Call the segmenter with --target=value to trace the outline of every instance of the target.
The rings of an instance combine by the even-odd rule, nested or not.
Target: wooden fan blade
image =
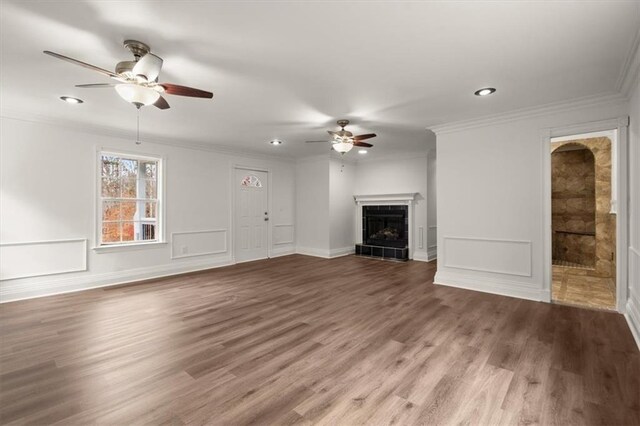
[[[355,141],[368,139],[371,138],[376,137],[377,135],[373,133],[369,133],[371,134],[366,134],[354,136],[353,138]]]
[[[328,143],[331,141],[304,141],[307,143]]]
[[[73,63],[98,72],[107,76],[115,78],[121,77],[115,73],[99,67],[77,60],[54,52],[48,51],[42,51],[46,54],[54,57],[60,59]]]
[[[368,143],[356,141],[352,144],[355,146],[362,147],[372,147],[373,145]]]
[[[193,88],[167,83],[163,83],[159,85],[162,86],[167,94],[178,95],[183,96],[205,98],[209,98],[209,99],[213,97],[213,93]]]
[[[77,85],[74,87],[85,88],[111,88],[116,86],[116,84],[106,83],[98,83],[96,84],[83,84]]]
[[[156,102],[153,105],[162,110],[169,109],[170,107],[167,101],[161,95]]]

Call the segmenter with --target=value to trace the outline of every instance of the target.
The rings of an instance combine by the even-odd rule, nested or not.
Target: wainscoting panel
[[[219,229],[217,230],[189,231],[185,232],[176,232],[172,233],[172,259],[218,254],[227,252],[227,229]]]
[[[0,259],[2,260],[0,270],[0,280],[6,280],[75,272],[87,270],[87,239],[68,239],[66,240],[57,240],[0,244]]]
[[[275,224],[273,227],[273,245],[294,244],[294,226],[291,224]]]
[[[444,267],[484,272],[530,277],[532,276],[532,252],[531,241],[457,237],[444,237],[443,253],[440,257]]]

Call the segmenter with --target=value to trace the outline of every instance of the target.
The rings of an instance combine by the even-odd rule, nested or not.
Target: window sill
[[[166,241],[162,242],[136,243],[125,244],[121,244],[105,245],[92,248],[97,253],[104,253],[125,251],[136,250],[142,250],[147,249],[160,248],[167,245]]]

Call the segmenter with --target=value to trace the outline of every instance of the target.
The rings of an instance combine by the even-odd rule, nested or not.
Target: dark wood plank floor
[[[351,256],[330,260],[295,255],[145,283],[0,305],[0,421],[4,424],[235,424],[534,424],[640,424],[640,356],[622,315],[527,301],[432,285],[435,263],[391,263]]]

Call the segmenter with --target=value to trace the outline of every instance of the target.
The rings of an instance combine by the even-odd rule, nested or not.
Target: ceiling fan
[[[139,109],[143,106],[153,105],[160,109],[169,109],[169,104],[161,94],[167,94],[201,98],[213,98],[213,93],[194,88],[167,83],[159,83],[158,78],[163,62],[162,58],[150,52],[150,47],[144,43],[134,40],[125,40],[124,47],[134,55],[134,61],[122,61],[117,64],[114,72],[50,51],[44,51],[45,54],[91,69],[118,81],[118,83],[79,84],[75,86],[81,88],[109,88],[114,87],[118,94],[125,100],[133,104]]]
[[[329,134],[333,136],[333,139],[329,141],[305,141],[308,143],[330,142],[332,145],[332,149],[342,154],[344,154],[348,152],[355,146],[368,148],[374,145],[361,141],[375,137],[376,137],[376,133],[372,133],[354,136],[350,131],[345,130],[345,127],[349,124],[349,120],[343,120],[338,120],[337,123],[342,129],[338,131],[328,131]]]

